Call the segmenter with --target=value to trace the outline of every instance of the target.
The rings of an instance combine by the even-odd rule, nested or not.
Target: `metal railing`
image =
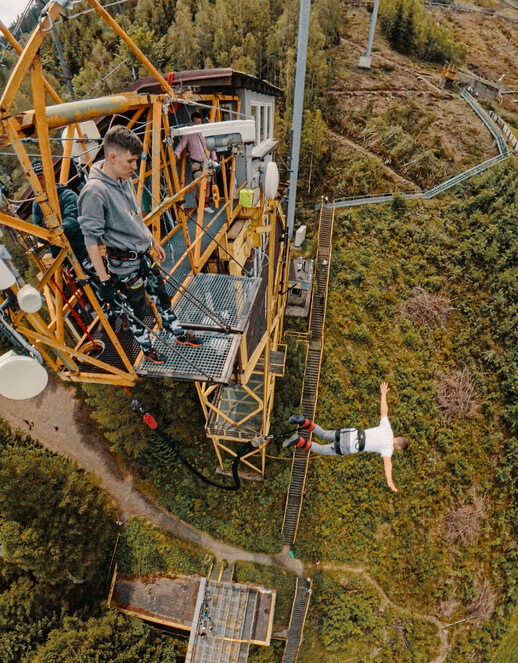
[[[508,154],[508,148],[505,139],[497,126],[493,120],[489,115],[469,92],[464,89],[460,89],[459,93],[462,98],[465,99],[474,111],[486,126],[494,138],[500,155],[504,155]]]
[[[372,204],[379,204],[391,202],[396,194],[406,200],[425,199],[430,199],[450,189],[464,181],[507,159],[511,154],[502,132],[492,116],[497,117],[492,113],[486,112],[471,94],[462,88],[459,94],[470,106],[486,126],[495,140],[499,154],[455,176],[428,190],[415,193],[402,193],[394,194],[390,193],[374,194],[335,200],[333,204],[335,208],[346,208]]]
[[[312,581],[308,578],[297,578],[297,582],[288,632],[288,636],[283,655],[282,663],[295,663],[297,659],[302,639],[304,624],[309,606],[310,599],[312,591]]]

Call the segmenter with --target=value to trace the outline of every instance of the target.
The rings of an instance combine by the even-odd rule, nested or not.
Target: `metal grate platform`
[[[166,259],[161,267],[170,275],[170,279],[165,276],[167,292],[172,296],[177,292],[179,283],[181,285],[191,272],[190,262],[188,257],[185,253],[187,248],[184,233],[180,227],[176,233],[164,244],[164,248],[166,255]],[[226,215],[222,208],[215,214],[210,214],[205,212],[202,226],[205,229],[210,226],[204,233],[201,240],[201,253],[203,254],[226,222]],[[187,228],[191,241],[194,241],[197,225],[197,220],[193,217],[187,220]]]
[[[168,358],[163,365],[157,365],[147,359],[143,358],[135,368],[138,374],[153,377],[165,377],[177,380],[200,381],[211,381],[225,384],[229,381],[240,343],[240,335],[211,332],[197,332],[196,336],[203,340],[203,346],[198,348],[177,344],[173,336],[161,329],[158,338],[154,339],[153,346]]]
[[[219,328],[223,325],[228,325],[232,331],[243,332],[249,320],[252,307],[261,283],[261,279],[220,274],[198,273],[187,285],[188,293],[182,296],[175,308],[175,313],[182,324],[186,324],[203,328]]]

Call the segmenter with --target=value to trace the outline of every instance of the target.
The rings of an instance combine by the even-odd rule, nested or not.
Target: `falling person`
[[[322,439],[330,442],[330,444],[323,445],[307,440],[298,431],[282,443],[285,448],[294,446],[308,450],[321,455],[335,456],[359,453],[364,451],[368,452],[379,453],[382,457],[387,485],[391,491],[398,492],[392,480],[392,462],[391,458],[394,450],[405,450],[409,444],[408,439],[403,437],[394,437],[388,417],[388,410],[387,395],[389,388],[388,383],[384,382],[380,386],[380,422],[378,426],[363,431],[355,428],[343,428],[335,430],[325,430],[312,421],[301,415],[290,416],[289,423],[296,424]]]

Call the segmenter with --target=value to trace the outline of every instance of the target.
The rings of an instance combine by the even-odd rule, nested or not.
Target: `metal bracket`
[[[268,441],[268,437],[264,435],[255,435],[250,441],[251,445],[256,448],[259,448],[266,445]]]

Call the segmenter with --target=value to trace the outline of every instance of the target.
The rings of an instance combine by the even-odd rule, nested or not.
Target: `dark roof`
[[[180,85],[190,88],[196,88],[199,92],[210,93],[220,91],[225,88],[229,88],[233,90],[248,89],[265,94],[278,97],[283,95],[283,90],[267,82],[250,75],[227,68],[220,69],[210,69],[176,72],[164,75],[172,87]],[[131,86],[130,91],[141,93],[159,93],[163,90],[154,77],[147,77],[138,80]]]

